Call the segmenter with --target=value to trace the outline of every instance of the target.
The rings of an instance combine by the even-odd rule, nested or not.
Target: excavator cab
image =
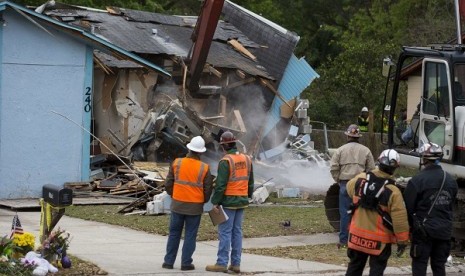
[[[392,89],[388,89],[389,85],[386,85],[385,104],[390,104],[390,112],[384,120],[388,121],[388,132],[382,136],[388,147],[395,149],[401,154],[401,161],[403,165],[414,167],[419,166],[420,161],[418,150],[423,143],[433,142],[442,146],[444,150],[443,166],[447,171],[460,178],[465,178],[465,145],[464,141],[465,109],[465,58],[464,50],[461,46],[453,45],[438,45],[426,48],[412,47],[404,47],[395,67],[395,73],[388,73],[388,78],[393,79]],[[407,111],[403,116],[399,115],[400,110]]]

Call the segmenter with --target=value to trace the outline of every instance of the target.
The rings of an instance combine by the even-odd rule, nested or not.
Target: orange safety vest
[[[226,189],[224,194],[228,196],[248,196],[248,186],[249,178],[251,170],[251,162],[250,157],[244,154],[226,154],[222,160],[225,160],[229,162],[229,177]]]
[[[173,193],[172,198],[179,201],[193,203],[204,203],[203,182],[206,176],[209,169],[209,166],[199,160],[191,158],[177,158],[173,163],[173,170],[174,178]]]

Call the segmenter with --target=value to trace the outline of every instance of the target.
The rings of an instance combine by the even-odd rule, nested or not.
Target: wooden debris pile
[[[136,162],[130,163],[128,167],[120,161],[116,162],[107,158],[100,158],[97,164],[93,164],[92,173],[92,180],[87,182],[67,182],[64,186],[73,190],[73,194],[78,197],[99,196],[141,197],[146,194],[155,195],[164,191],[164,182],[168,173],[169,168],[169,164],[164,163],[146,162]]]

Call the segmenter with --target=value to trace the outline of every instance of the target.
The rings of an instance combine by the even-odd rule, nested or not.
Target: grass
[[[411,177],[415,175],[419,172],[418,167],[412,168],[413,167],[408,167],[402,166],[395,170],[394,176],[397,177],[401,176],[405,178],[406,177]]]
[[[323,205],[318,203],[313,206],[298,206],[294,207],[274,205],[252,206],[246,209],[243,227],[244,238],[292,235],[306,235],[318,233],[323,233],[334,232],[334,230],[329,224],[326,218]],[[125,215],[116,213],[122,206],[108,205],[95,205],[93,206],[71,206],[66,209],[66,215],[73,217],[127,227],[133,229],[155,234],[164,235],[168,235],[169,215],[148,216],[142,215]],[[198,241],[217,240],[217,234],[216,227],[212,226],[210,219],[206,213],[202,218],[198,234]],[[291,220],[291,227],[285,229],[281,224],[286,220]]]
[[[295,246],[289,247],[259,248],[243,249],[243,252],[246,253],[286,258],[302,260],[318,262],[337,265],[347,266],[348,262],[347,251],[346,249],[337,249],[335,244],[323,244],[321,245]],[[396,245],[391,248],[393,252],[388,262],[388,266],[395,267],[410,266],[411,259],[408,253],[408,247],[401,257],[395,257]]]
[[[59,268],[59,271],[53,275],[61,276],[82,275],[82,276],[89,275],[107,275],[107,272],[104,271],[94,264],[90,262],[85,261],[74,256],[67,254],[70,258],[72,263],[72,268],[68,269]]]

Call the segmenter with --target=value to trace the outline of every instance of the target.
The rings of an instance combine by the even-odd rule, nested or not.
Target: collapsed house
[[[172,75],[171,79],[162,78],[156,73],[131,62],[118,60],[101,52],[95,52],[96,67],[94,75],[93,133],[115,152],[125,156],[131,156],[136,160],[167,162],[186,153],[185,144],[194,136],[201,135],[211,147],[222,130],[229,130],[239,136],[248,154],[258,154],[263,136],[273,128],[272,122],[268,124],[268,112],[274,103],[278,108],[299,94],[305,88],[285,99],[276,88],[283,79],[285,71],[299,38],[294,34],[226,0],[222,10],[224,18],[230,22],[220,20],[214,34],[205,64],[202,71],[197,91],[190,89],[186,74],[186,66],[192,46],[191,37],[197,22],[195,17],[173,16],[111,7],[104,11],[57,4],[44,10],[44,14],[71,25],[80,27],[131,52],[135,53],[161,66]],[[299,76],[307,86],[316,75],[313,70],[306,70]]]
[[[224,130],[230,130],[241,140],[244,151],[257,157],[263,152],[280,144],[288,135],[290,123],[297,124],[299,134],[293,138],[306,140],[311,131],[310,121],[306,115],[306,108],[299,106],[302,116],[296,121],[294,117],[300,93],[318,76],[303,58],[299,59],[292,54],[299,40],[297,35],[229,1],[225,1],[219,10],[224,20],[212,19],[207,12],[203,19],[191,16],[175,16],[111,7],[104,10],[73,6],[50,1],[33,11],[26,11],[42,20],[31,20],[30,25],[42,27],[44,23],[70,28],[96,40],[107,47],[121,49],[121,51],[106,51],[104,47],[89,48],[87,55],[93,62],[93,69],[87,77],[90,90],[83,100],[83,107],[87,117],[82,119],[73,117],[92,137],[84,134],[82,139],[71,144],[82,143],[82,163],[67,166],[76,167],[82,172],[74,177],[53,178],[54,171],[50,168],[45,179],[24,179],[19,186],[29,187],[27,193],[10,192],[5,198],[40,197],[40,187],[46,183],[61,185],[66,182],[88,181],[93,179],[106,178],[94,165],[100,161],[96,156],[101,153],[110,153],[133,160],[168,162],[186,153],[185,144],[194,136],[201,135],[205,140],[210,153],[216,153],[219,145],[215,142]],[[205,16],[218,27],[211,31],[211,39],[199,36],[193,42],[191,38]],[[195,48],[201,41],[211,43],[194,67]],[[33,44],[23,44],[23,52],[32,51]],[[36,145],[40,152],[46,151],[46,145]],[[214,154],[211,159],[218,160]]]

